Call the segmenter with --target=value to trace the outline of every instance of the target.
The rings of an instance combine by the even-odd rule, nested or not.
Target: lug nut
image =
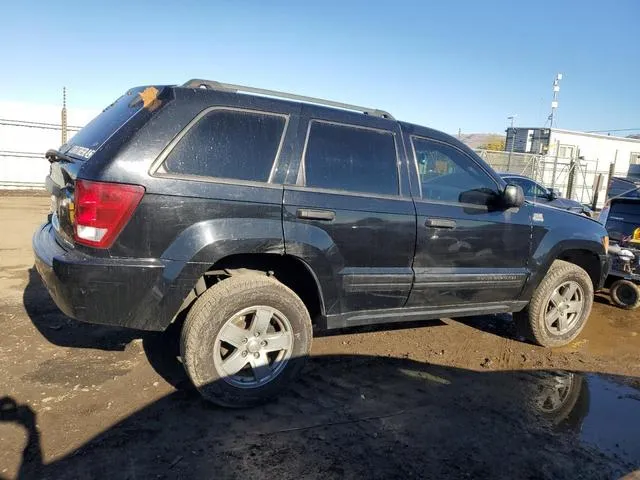
[[[255,332],[255,336],[258,337],[260,336],[260,332]]]
[[[256,358],[256,359],[260,357],[260,355],[257,351],[255,354],[254,352],[254,358]]]
[[[248,353],[245,349],[245,351],[242,351],[242,356],[245,357],[249,354]]]
[[[242,343],[245,344],[249,341],[248,340],[247,338],[243,338]]]
[[[263,347],[266,347],[267,346],[267,342],[263,340],[261,343],[262,348]]]

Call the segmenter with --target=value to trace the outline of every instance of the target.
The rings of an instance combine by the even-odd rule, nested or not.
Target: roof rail
[[[238,93],[243,92],[272,97],[282,98],[301,102],[333,107],[346,110],[361,112],[364,114],[387,119],[394,120],[393,116],[385,111],[377,109],[372,109],[364,107],[322,99],[283,92],[233,84],[228,84],[215,81],[200,79],[191,79],[181,86],[187,88],[200,88]]]

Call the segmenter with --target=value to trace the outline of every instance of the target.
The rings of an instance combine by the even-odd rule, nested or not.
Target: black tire
[[[525,335],[531,340],[539,345],[547,347],[559,347],[567,345],[577,337],[585,326],[592,308],[594,292],[591,279],[585,270],[574,264],[564,261],[556,260],[536,289],[528,306],[522,311],[514,314],[514,318]],[[583,295],[583,302],[582,309],[570,330],[561,334],[556,333],[548,328],[545,322],[545,316],[552,294],[557,287],[568,281],[576,282],[581,288]]]
[[[181,333],[181,354],[183,364],[192,382],[205,399],[221,406],[241,408],[263,403],[280,394],[302,369],[310,351],[312,340],[312,325],[308,311],[304,304],[294,292],[274,278],[257,273],[233,276],[218,283],[211,287],[195,301],[187,317]],[[291,355],[282,370],[266,384],[249,388],[242,388],[229,383],[219,371],[214,362],[214,346],[219,333],[226,322],[243,309],[259,305],[275,308],[287,318],[291,326],[293,341]]]
[[[621,279],[614,282],[610,287],[610,296],[612,301],[617,307],[630,310],[638,308],[640,305],[640,289],[637,285],[630,281]]]

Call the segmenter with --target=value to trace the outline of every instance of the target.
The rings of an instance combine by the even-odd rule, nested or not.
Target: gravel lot
[[[0,373],[0,478],[350,478],[617,478],[640,469],[640,314],[611,307],[605,294],[597,296],[590,322],[578,342],[553,352],[518,340],[509,315],[413,323],[409,325],[353,330],[314,339],[313,354],[302,380],[274,403],[250,410],[226,410],[207,405],[190,388],[177,357],[177,332],[147,333],[81,324],[63,316],[50,300],[33,267],[30,237],[48,212],[47,196],[0,195]]]

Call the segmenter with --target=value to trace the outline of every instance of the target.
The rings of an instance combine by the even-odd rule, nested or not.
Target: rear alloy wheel
[[[593,301],[593,285],[587,272],[577,265],[564,261],[556,260],[536,289],[529,304],[522,312],[517,312],[514,316],[529,337],[540,345],[548,347],[558,347],[566,345],[575,339],[585,326],[590,313]]]
[[[213,359],[217,370],[226,374],[222,379],[231,385],[241,388],[255,388],[265,384],[277,377],[280,372],[285,368],[292,352],[293,342],[293,334],[291,325],[286,316],[274,308],[263,306],[245,308],[238,312],[225,323],[220,330],[215,341]]]
[[[312,339],[311,321],[305,305],[293,291],[275,279],[259,273],[250,273],[233,276],[212,286],[197,299],[187,316],[181,335],[181,352],[183,364],[191,380],[204,398],[219,405],[231,407],[246,407],[262,403],[277,395],[292,381],[302,368],[310,351]]]
[[[636,309],[640,304],[640,288],[632,282],[627,280],[617,280],[610,286],[610,296],[614,304],[620,308],[627,309]]]

